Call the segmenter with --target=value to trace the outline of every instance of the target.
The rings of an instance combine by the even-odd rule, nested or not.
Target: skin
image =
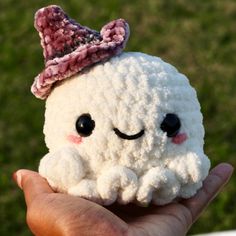
[[[216,197],[230,178],[233,172],[233,167],[226,163],[222,163],[211,170],[202,187],[195,196],[187,200],[183,200],[163,206],[151,206],[143,208],[131,204],[124,206],[113,205],[106,208],[81,198],[53,192],[44,178],[37,173],[29,170],[19,170],[14,173],[13,177],[18,186],[23,190],[27,207],[27,223],[32,232],[37,236],[47,236],[51,235],[58,236],[75,236],[101,235],[106,236],[110,235],[123,236],[172,236],[176,235],[181,236],[186,234],[192,225],[211,201]]]

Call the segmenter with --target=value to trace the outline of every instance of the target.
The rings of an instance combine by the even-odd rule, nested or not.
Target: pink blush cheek
[[[185,133],[180,133],[178,134],[174,137],[172,139],[172,143],[180,145],[181,144],[185,141],[187,140],[187,134]]]
[[[68,135],[67,138],[70,142],[77,144],[81,144],[82,142],[82,137],[74,135]]]

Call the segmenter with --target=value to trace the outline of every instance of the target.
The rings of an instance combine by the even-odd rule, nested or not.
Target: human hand
[[[222,189],[224,185],[228,182],[233,171],[232,165],[222,163],[212,169],[209,175],[204,182],[203,186],[194,197],[164,206],[155,206],[151,205],[146,208],[136,206],[132,204],[122,206],[115,204],[108,207],[103,207],[90,201],[81,198],[53,192],[45,179],[35,172],[27,170],[18,170],[13,176],[19,187],[23,190],[27,206],[27,222],[32,232],[38,236],[84,236],[89,235],[116,236],[141,236],[145,235],[156,236],[172,236],[176,235],[181,236],[185,235],[191,226],[197,219],[201,213]]]

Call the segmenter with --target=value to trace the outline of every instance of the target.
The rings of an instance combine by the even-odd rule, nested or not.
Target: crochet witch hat
[[[120,53],[124,48],[129,36],[129,25],[122,19],[115,20],[107,24],[101,29],[100,33],[83,26],[68,17],[60,7],[53,5],[41,9],[35,13],[35,27],[39,33],[41,39],[41,43],[45,60],[45,69],[36,77],[31,89],[32,93],[37,97],[41,99],[47,98],[56,82],[66,79],[79,72],[86,67],[90,66],[98,62],[106,60]]]

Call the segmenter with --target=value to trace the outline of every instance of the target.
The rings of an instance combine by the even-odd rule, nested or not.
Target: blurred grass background
[[[226,161],[236,166],[236,101],[235,97],[236,81],[236,1],[232,0],[200,0],[196,1],[180,0],[85,0],[49,1],[37,0],[31,1],[17,0],[0,0],[0,7],[0,223],[0,235],[20,235],[24,236],[31,235],[25,223],[25,207],[21,191],[16,188],[11,179],[11,175],[17,168],[24,168],[37,169],[39,159],[47,152],[43,139],[42,131],[44,115],[44,102],[37,99],[30,93],[29,89],[36,74],[42,70],[43,66],[42,51],[40,47],[38,34],[33,27],[33,17],[36,10],[46,5],[53,4],[61,5],[68,14],[82,24],[98,30],[107,22],[113,19],[121,17],[127,19],[131,28],[131,36],[126,49],[128,51],[140,51],[159,56],[174,65],[183,73],[189,77],[192,85],[196,88],[202,107],[206,132],[206,141],[205,150],[211,159],[213,166],[222,161]],[[189,234],[231,229],[235,229],[236,215],[236,177],[235,174],[227,187],[208,208],[191,230]]]

